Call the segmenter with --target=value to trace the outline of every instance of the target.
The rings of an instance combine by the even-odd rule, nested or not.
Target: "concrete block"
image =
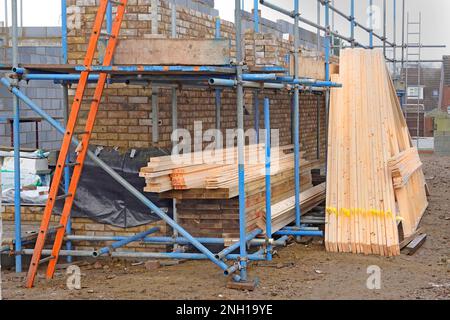
[[[47,35],[47,28],[45,27],[35,27],[31,28],[24,28],[24,37],[35,38],[45,38]]]
[[[47,37],[60,37],[61,35],[61,29],[58,27],[47,27],[46,29],[46,33]]]

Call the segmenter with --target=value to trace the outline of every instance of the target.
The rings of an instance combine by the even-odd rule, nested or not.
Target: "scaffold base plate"
[[[241,281],[237,282],[232,279],[227,283],[227,288],[232,289],[239,290],[243,290],[254,291],[256,288],[259,282],[258,278],[254,278],[256,279],[250,279],[246,281]]]

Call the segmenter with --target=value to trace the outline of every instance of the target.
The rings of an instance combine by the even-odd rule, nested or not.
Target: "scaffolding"
[[[17,47],[17,0],[12,0],[12,20],[13,60],[11,74],[0,81],[14,96],[14,106],[15,210],[15,247],[9,251],[16,256],[16,272],[22,271],[22,255],[37,255],[36,249],[22,249],[20,207],[20,168],[19,101],[34,111],[63,135],[67,135],[67,129],[54,119],[20,90],[20,81],[49,80],[62,84],[64,92],[65,126],[69,118],[67,84],[83,81],[97,82],[102,79],[107,83],[137,83],[154,84],[173,88],[174,83],[183,88],[202,87],[215,88],[216,126],[220,128],[221,89],[230,88],[236,91],[236,109],[238,137],[239,217],[239,241],[215,254],[204,245],[211,244],[225,244],[225,238],[197,238],[188,233],[178,222],[175,213],[173,219],[89,150],[85,154],[138,200],[155,213],[175,231],[172,237],[152,237],[159,228],[153,228],[130,237],[96,237],[71,235],[70,205],[66,221],[59,225],[58,234],[66,239],[66,247],[64,251],[57,246],[52,250],[42,250],[43,246],[39,248],[38,260],[34,259],[35,266],[30,266],[27,283],[28,288],[32,286],[37,267],[40,263],[49,262],[54,266],[58,256],[77,257],[96,257],[108,254],[113,257],[189,259],[207,259],[219,267],[225,276],[232,275],[232,280],[236,285],[252,283],[247,274],[248,261],[272,260],[273,247],[285,244],[288,236],[323,236],[323,231],[302,222],[300,206],[300,182],[299,97],[300,91],[325,91],[326,111],[328,116],[329,89],[341,85],[330,81],[330,69],[331,37],[347,42],[351,47],[374,48],[374,38],[381,40],[384,48],[398,46],[386,39],[386,14],[384,14],[384,35],[379,35],[355,19],[355,0],[350,0],[351,10],[346,14],[330,4],[330,0],[317,0],[324,9],[324,25],[320,25],[320,14],[316,23],[301,16],[299,0],[293,0],[295,10],[289,11],[268,1],[254,0],[254,30],[258,33],[260,24],[258,10],[260,4],[294,19],[294,74],[279,76],[287,71],[281,67],[265,67],[249,70],[244,63],[242,43],[242,13],[240,0],[235,1],[236,63],[222,66],[164,66],[144,65],[124,66],[110,65],[94,66],[89,63],[83,66],[68,66],[67,6],[65,0],[61,0],[62,20],[62,65],[19,65]],[[246,233],[244,150],[244,112],[243,99],[245,90],[288,90],[293,92],[293,123],[295,194],[295,225],[285,227],[276,233],[271,232],[270,162],[270,102],[268,98],[264,98],[264,118],[266,133],[265,156],[266,180],[266,235],[264,239],[258,237],[263,231],[259,229]],[[299,78],[299,26],[300,22],[313,27],[324,34],[325,80]],[[172,252],[119,252],[113,250],[135,241],[142,241],[153,244],[174,244],[176,249]],[[127,1],[100,0],[100,7],[107,10],[99,15],[102,24],[106,15],[106,31],[108,35],[117,34],[113,29],[113,6],[126,6]],[[74,241],[115,241],[112,245],[92,252],[71,249]],[[331,28],[330,15],[333,11],[349,21],[350,37],[339,34]],[[369,34],[369,46],[355,41],[355,28],[360,28]],[[68,193],[71,181],[69,169],[66,165],[63,172],[66,198],[73,198],[74,194]],[[172,92],[172,124],[177,128],[177,96]],[[199,253],[188,253],[178,250],[176,245],[192,245]],[[255,253],[248,253],[247,244],[260,247]],[[216,19],[216,37],[220,38],[220,19]],[[67,142],[79,146],[79,141],[72,137]],[[53,272],[51,266],[47,270],[47,279],[52,278]],[[43,223],[39,232],[46,233],[46,227]],[[172,26],[177,16],[172,13]],[[70,159],[63,159],[63,163],[70,163]],[[176,37],[176,33],[172,28],[172,37]],[[41,254],[47,257],[40,259]],[[233,254],[238,249],[239,254]]]

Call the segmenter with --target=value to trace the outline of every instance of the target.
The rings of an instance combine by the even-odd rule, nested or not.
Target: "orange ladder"
[[[76,150],[77,154],[76,161],[70,165],[66,162],[82,102],[98,43],[107,8],[109,2],[117,5],[117,13],[114,21],[104,57],[103,66],[109,66],[112,61],[125,11],[127,0],[114,1],[110,0],[100,0],[100,4],[98,9],[84,62],[85,71],[81,72],[80,77],[71,109],[57,164],[50,188],[49,194],[27,276],[26,287],[30,288],[33,286],[39,265],[45,262],[49,262],[45,278],[49,279],[53,277],[60,250],[63,242],[67,223],[69,219],[71,210],[86,156],[99,105],[107,78],[107,73],[100,73],[91,104],[82,138]],[[65,201],[56,234],[51,255],[45,258],[41,259],[55,202],[61,199]],[[72,166],[73,170],[67,194],[58,196],[58,191],[65,166]]]

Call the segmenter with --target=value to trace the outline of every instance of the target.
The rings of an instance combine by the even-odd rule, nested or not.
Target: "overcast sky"
[[[416,22],[420,11],[422,15],[422,44],[447,44],[447,49],[423,49],[422,59],[440,59],[443,54],[450,54],[450,0],[406,0],[406,11],[410,13],[410,19]],[[23,18],[25,26],[57,26],[61,24],[60,11],[60,0],[23,0]],[[221,17],[227,20],[233,21],[234,13],[234,0],[215,0],[216,7],[220,12]],[[315,21],[317,17],[317,0],[300,0],[300,10],[303,17]],[[355,0],[357,20],[366,25],[367,19],[368,0]],[[386,0],[388,6],[387,11],[388,22],[387,33],[389,40],[393,40],[393,20],[392,16],[394,0]],[[349,35],[349,23],[339,16],[335,14],[335,29],[345,35]],[[283,15],[262,6],[262,16],[273,20],[280,19],[291,20]],[[397,42],[401,44],[401,6],[402,0],[397,0]],[[349,12],[350,0],[334,0],[335,6],[345,12]],[[271,0],[271,2],[289,10],[293,9],[293,0]],[[368,35],[360,30],[356,32],[357,41],[368,44]],[[0,0],[1,5],[0,12],[0,21],[4,21],[5,13],[4,0]],[[245,10],[250,11],[253,7],[253,0],[244,0]],[[374,5],[382,8],[383,0],[373,0]],[[377,32],[382,35],[382,22]],[[380,22],[382,21],[382,10],[380,10]],[[321,15],[323,25],[323,9]],[[309,28],[302,23],[302,27]]]

